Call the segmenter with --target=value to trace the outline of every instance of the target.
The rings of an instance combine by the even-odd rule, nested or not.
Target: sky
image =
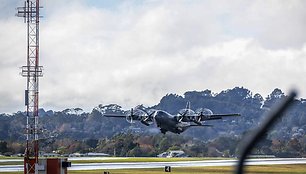
[[[40,63],[44,68],[44,76],[40,80],[40,106],[46,110],[59,110],[78,107],[88,111],[100,104],[116,103],[127,109],[142,104],[149,106],[157,104],[164,95],[171,93],[182,95],[187,91],[201,91],[209,89],[216,93],[239,86],[251,90],[253,94],[260,93],[264,98],[276,88],[280,88],[285,92],[292,88],[296,88],[299,92],[299,98],[306,98],[306,33],[306,1],[300,0],[217,0],[113,0],[41,0],[43,18],[40,24]],[[0,0],[0,113],[24,111],[24,92],[26,85],[26,79],[20,76],[20,67],[26,64],[26,25],[21,18],[15,17],[16,7],[24,5],[22,0]]]

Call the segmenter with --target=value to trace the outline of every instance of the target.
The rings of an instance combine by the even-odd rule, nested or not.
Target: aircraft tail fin
[[[190,110],[190,101],[187,101],[186,108],[186,109]]]

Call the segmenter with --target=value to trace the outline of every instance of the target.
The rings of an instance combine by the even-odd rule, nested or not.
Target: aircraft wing
[[[125,118],[126,116],[126,115],[112,114],[103,114],[103,116],[108,117],[114,117],[117,118],[115,117],[120,118]]]
[[[143,124],[147,126],[148,126],[153,122],[152,118],[152,114],[148,114],[148,113],[142,110],[138,109],[130,109],[132,110],[128,113],[124,115],[122,114],[103,114],[103,116],[107,117],[120,118],[124,118],[130,123],[134,123],[134,121],[139,121]]]
[[[213,125],[209,125],[205,124],[206,125],[200,125],[196,124],[194,125],[190,125],[190,127],[213,127]]]
[[[218,120],[223,119],[223,117],[240,116],[240,114],[212,114],[206,115],[202,114],[196,115],[195,114],[191,115],[185,115],[187,114],[180,116],[177,117],[179,121],[192,122],[193,122],[198,125],[200,126],[204,124],[200,123],[204,121],[214,120]]]
[[[223,119],[221,118],[225,117],[240,116],[240,114],[214,114],[210,115],[201,115],[197,117],[200,117],[200,120],[198,121],[203,121],[212,120]]]

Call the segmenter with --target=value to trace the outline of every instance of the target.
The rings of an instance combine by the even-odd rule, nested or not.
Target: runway
[[[68,168],[68,171],[79,170],[90,170],[113,169],[125,169],[148,168],[164,168],[165,166],[178,167],[195,167],[216,166],[233,166],[237,164],[237,160],[213,160],[195,161],[191,161],[169,162],[142,162],[108,163],[90,163],[74,164],[72,158],[72,167]],[[246,165],[270,165],[291,164],[306,164],[306,159],[302,158],[274,158],[272,159],[251,159],[247,160]],[[0,172],[12,172],[23,171],[23,165],[10,165],[6,166],[0,166]],[[1,165],[1,160],[0,163]]]

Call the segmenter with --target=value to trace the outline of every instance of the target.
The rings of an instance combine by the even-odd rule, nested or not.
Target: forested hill
[[[191,109],[195,110],[198,108],[208,108],[215,113],[241,113],[242,117],[228,118],[225,120],[211,121],[209,124],[215,125],[211,128],[191,128],[182,134],[202,140],[207,140],[215,138],[221,135],[230,136],[239,136],[247,132],[259,124],[265,112],[286,95],[279,89],[275,89],[271,94],[264,98],[259,94],[252,94],[252,92],[245,88],[235,87],[235,88],[223,91],[219,93],[214,93],[210,90],[200,91],[188,91],[182,96],[174,94],[168,94],[162,98],[158,104],[154,106],[148,107],[145,109],[161,109],[173,114],[177,114],[180,109],[185,108],[187,101],[191,101]],[[99,139],[107,137],[111,137],[115,134],[128,131],[149,134],[155,134],[160,132],[155,126],[147,127],[139,123],[134,124],[130,124],[124,119],[107,118],[102,116],[103,113],[126,113],[119,105],[113,104],[104,105],[100,104],[89,113],[85,113],[81,108],[66,109],[62,111],[45,111],[40,108],[40,123],[45,131],[44,136],[55,136],[59,139],[69,138],[78,140],[89,139],[87,138]],[[270,132],[269,137],[284,140],[305,135],[306,125],[306,102],[302,99],[297,99],[294,105],[278,124],[275,125],[274,129]],[[25,137],[24,135],[25,121],[26,117],[21,111],[11,115],[0,114],[0,140],[5,141],[23,141]]]

